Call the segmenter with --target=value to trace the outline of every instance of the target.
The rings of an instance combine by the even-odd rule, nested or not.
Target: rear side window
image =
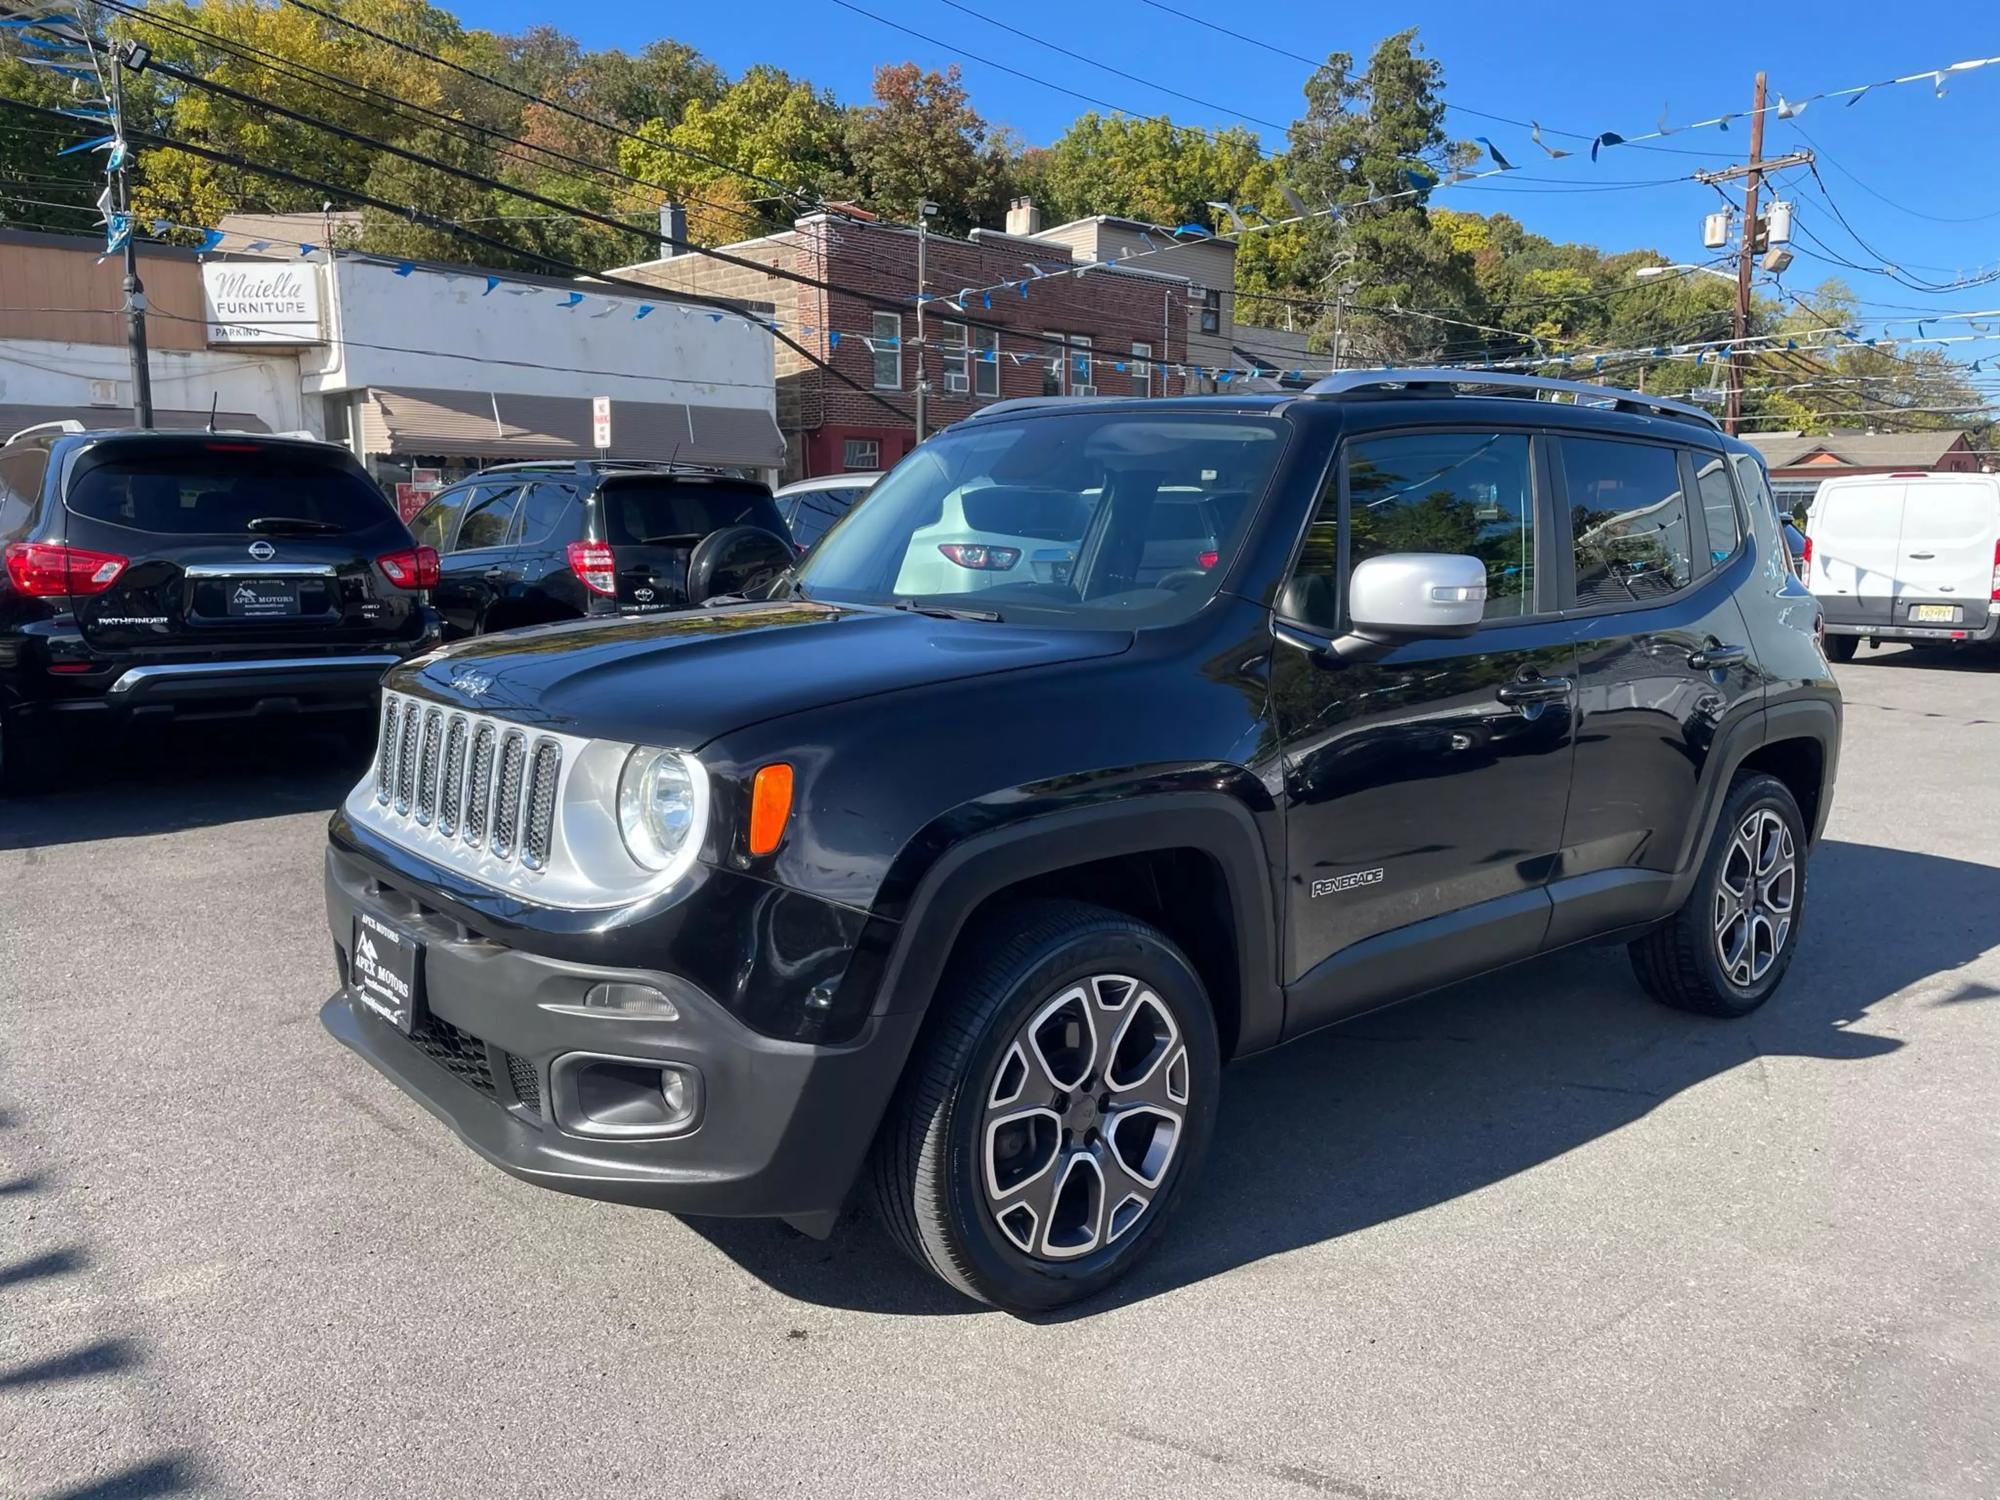
[[[38,506],[49,455],[48,449],[38,443],[24,442],[19,445],[0,450],[0,537],[13,537],[24,531]]]
[[[600,489],[598,499],[604,527],[604,540],[614,545],[690,544],[715,531],[739,525],[757,525],[783,538],[789,535],[770,493],[760,487],[680,481],[669,478],[624,478],[608,481]]]
[[[199,449],[114,456],[90,465],[72,480],[65,502],[72,515],[105,524],[163,535],[230,535],[265,529],[253,523],[287,521],[346,532],[372,530],[395,516],[382,493],[358,472],[311,456],[246,444],[242,451],[207,445]]]
[[[1561,460],[1571,517],[1577,603],[1582,607],[1651,601],[1672,595],[1694,579],[1687,502],[1682,490],[1678,457],[1671,448],[1633,442],[1565,437],[1561,444]]]
[[[537,482],[528,487],[522,499],[516,523],[516,539],[532,545],[546,540],[563,524],[576,498],[575,489],[568,485],[549,482]]]
[[[1696,467],[1699,498],[1703,511],[1710,562],[1718,564],[1735,554],[1742,540],[1741,525],[1733,488],[1723,456],[1699,452],[1691,454]]]
[[[1348,455],[1350,567],[1381,554],[1420,552],[1472,555],[1486,563],[1488,593],[1486,619],[1518,618],[1534,612],[1534,503],[1530,443],[1526,434],[1436,432],[1356,442]]]

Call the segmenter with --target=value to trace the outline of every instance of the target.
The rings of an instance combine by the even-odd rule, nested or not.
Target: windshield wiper
[[[1003,616],[995,611],[958,608],[933,604],[922,604],[911,598],[890,600],[890,608],[931,617],[994,623],[1003,622]]]
[[[350,529],[338,523],[308,518],[272,516],[253,518],[246,523],[245,530],[252,532],[283,534],[320,534],[341,532]]]

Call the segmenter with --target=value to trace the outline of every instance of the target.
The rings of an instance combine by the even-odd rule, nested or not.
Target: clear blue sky
[[[1650,131],[1666,107],[1670,124],[1748,108],[1756,69],[1769,71],[1772,94],[1796,97],[2000,53],[2000,7],[1971,3],[1866,3],[1497,7],[1488,0],[1451,0],[1406,11],[1427,50],[1444,64],[1447,102],[1581,133]],[[636,48],[663,34],[697,47],[732,73],[766,60],[832,89],[844,102],[866,99],[874,66],[909,59],[928,67],[960,61],[976,108],[1033,143],[1047,143],[1087,104],[965,56],[965,48],[1043,80],[1189,125],[1218,126],[1243,122],[1055,54],[936,0],[856,0],[870,10],[946,42],[932,46],[822,0],[771,0],[665,8],[626,1],[554,11],[541,0],[459,0],[466,23],[506,31],[550,20],[591,46]],[[2000,65],[1947,79],[1943,99],[1922,83],[1875,91],[1851,108],[1836,99],[1812,105],[1796,122],[1826,154],[1819,171],[1860,237],[1912,275],[1936,282],[2000,266]],[[1439,194],[1440,205],[1512,213],[1535,232],[1616,249],[1653,247],[1675,259],[1701,260],[1700,217],[1720,204],[1713,190],[1694,183],[1592,190],[1737,162],[1748,143],[1747,123],[1676,135],[1662,144],[1699,155],[1615,148],[1593,165],[1578,141],[1574,157],[1552,163],[1519,128],[1453,114],[1455,136],[1490,135],[1521,176]],[[1300,111],[1306,67],[1130,0],[1056,6],[961,0],[970,7],[1130,73],[1271,121],[1288,121]],[[1391,24],[1379,6],[1226,7],[1175,0],[1171,3],[1308,57],[1343,48],[1363,59]],[[1871,304],[1966,310],[2000,306],[2000,284],[1936,295],[1822,264],[1802,253],[1785,280],[1802,291],[1837,273]],[[1873,263],[1807,183],[1795,192],[1800,223],[1843,257]],[[1771,118],[1767,155],[1805,145],[1791,124]],[[1936,223],[1890,206],[1867,189],[1917,212],[1974,222]],[[1963,354],[2000,353],[2000,340]]]

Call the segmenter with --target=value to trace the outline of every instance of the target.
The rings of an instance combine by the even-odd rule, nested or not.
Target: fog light
[[[666,995],[652,986],[628,982],[607,982],[594,985],[586,994],[584,1003],[587,1008],[665,1019],[678,1019],[678,1010]]]
[[[637,1138],[679,1134],[693,1126],[701,1109],[701,1075],[690,1065],[573,1052],[557,1059],[551,1073],[557,1123],[570,1134],[606,1138]]]

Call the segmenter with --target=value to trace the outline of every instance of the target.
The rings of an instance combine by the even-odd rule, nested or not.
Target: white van
[[[2000,630],[2000,474],[1914,472],[1833,478],[1822,482],[1808,512],[1803,577],[1823,608],[1826,652],[1835,661],[1851,660],[1861,639],[1957,642],[1992,640]]]

